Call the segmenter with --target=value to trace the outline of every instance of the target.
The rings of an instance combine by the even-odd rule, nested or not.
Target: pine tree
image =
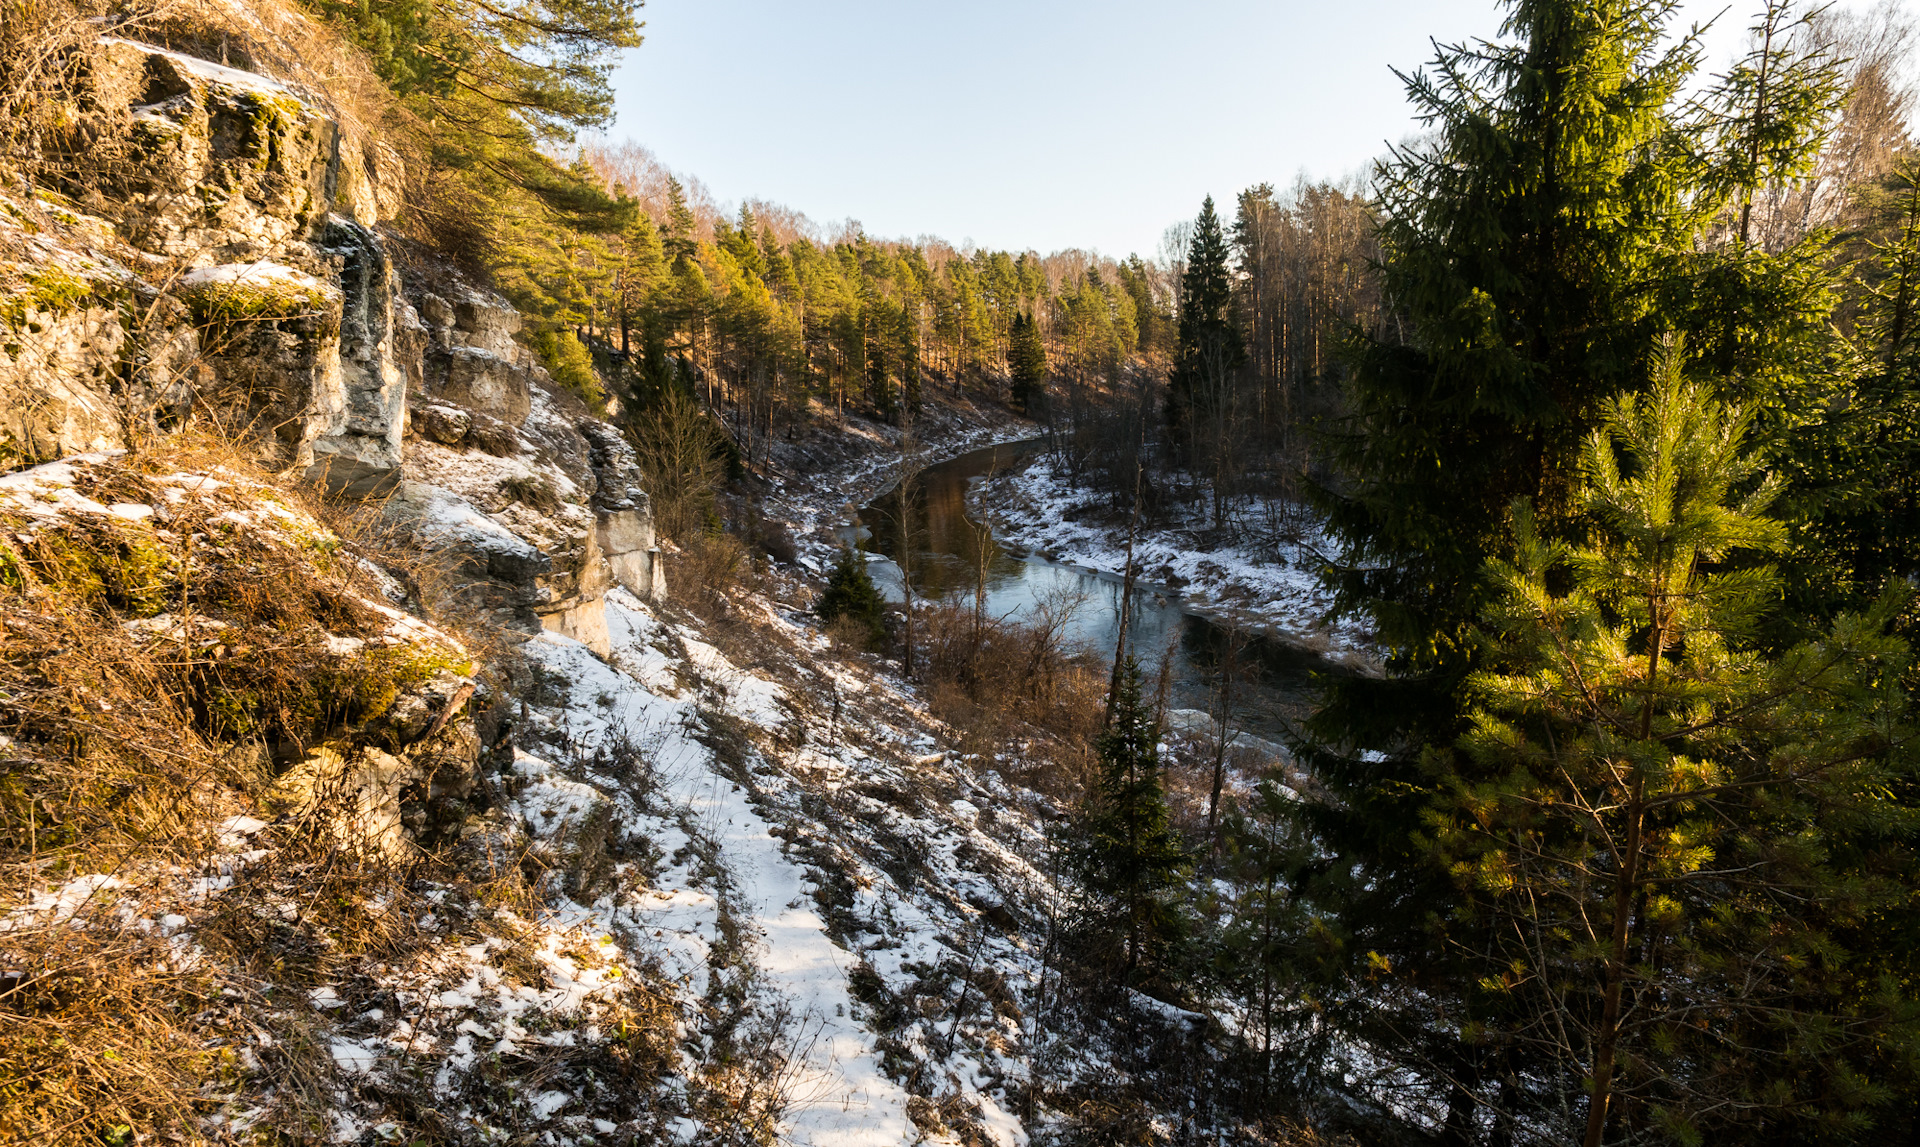
[[[1160,730],[1149,705],[1142,699],[1139,667],[1130,655],[1124,661],[1107,728],[1097,743],[1101,771],[1077,852],[1077,867],[1089,901],[1079,921],[1090,953],[1099,954],[1110,941],[1119,944],[1117,975],[1122,982],[1136,982],[1164,972],[1185,927],[1175,899],[1189,860],[1170,821],[1161,782],[1158,749]]]
[[[636,209],[621,237],[621,252],[615,288],[615,299],[622,355],[631,355],[631,332],[636,323],[641,323],[651,303],[650,296],[664,278],[666,262],[658,231],[650,217]]]
[[[639,5],[619,0],[542,0],[506,7],[478,0],[319,0],[311,6],[336,22],[365,48],[379,76],[416,116],[437,172],[462,182],[465,195],[439,196],[440,204],[411,204],[416,211],[435,206],[467,211],[428,221],[462,233],[528,206],[565,217],[593,216],[600,230],[619,228],[607,215],[614,202],[592,180],[582,179],[553,158],[557,145],[570,143],[578,130],[607,127],[613,117],[612,67],[621,53],[641,44]],[[454,251],[467,234],[433,236]]]
[[[688,203],[683,186],[676,177],[669,176],[667,183],[668,202],[666,220],[663,227],[663,250],[670,267],[676,271],[695,258],[698,247],[696,235],[696,218]]]
[[[903,306],[894,317],[892,339],[900,380],[901,415],[909,424],[919,416],[922,404],[922,384],[918,330],[912,312]]]
[[[885,599],[872,581],[865,557],[855,546],[845,546],[841,551],[830,573],[827,586],[816,605],[816,612],[825,621],[846,618],[863,626],[870,643],[878,643],[886,638]]]
[[[887,300],[875,294],[862,310],[865,384],[869,401],[879,418],[891,420],[900,412],[892,367],[891,343],[899,325]]]
[[[1477,706],[1457,751],[1476,767],[1462,771],[1436,753],[1428,766],[1444,779],[1429,812],[1431,847],[1466,896],[1452,914],[1493,924],[1473,959],[1482,972],[1465,1017],[1483,1046],[1507,1052],[1528,1107],[1503,1117],[1573,1122],[1551,1138],[1598,1144],[1641,1131],[1724,1143],[1736,1135],[1811,1137],[1823,1126],[1864,1128],[1899,1093],[1882,1070],[1920,1050],[1920,1017],[1897,981],[1847,947],[1905,903],[1907,815],[1885,794],[1914,780],[1898,680],[1908,663],[1906,643],[1885,635],[1898,595],[1776,658],[1755,645],[1761,613],[1779,598],[1772,568],[1729,565],[1736,552],[1778,553],[1787,532],[1763,512],[1780,490],[1746,450],[1751,415],[1724,411],[1702,386],[1682,380],[1678,352],[1670,352],[1652,395],[1611,400],[1584,451],[1579,504],[1595,524],[1591,540],[1575,545],[1543,538],[1527,498],[1513,504],[1514,556],[1490,563],[1486,635],[1501,668],[1475,674],[1468,685]]]
[[[1233,320],[1228,243],[1210,195],[1197,218],[1183,277],[1174,361],[1169,378],[1166,417],[1170,439],[1175,449],[1186,455],[1195,447],[1196,418],[1207,413],[1245,358],[1243,342]]]
[[[1121,286],[1133,301],[1137,334],[1137,347],[1140,354],[1150,355],[1165,349],[1164,344],[1166,320],[1159,309],[1154,296],[1152,273],[1138,254],[1132,254],[1119,268]]]

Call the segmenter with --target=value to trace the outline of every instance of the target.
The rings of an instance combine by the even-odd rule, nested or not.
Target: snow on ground
[[[162,57],[168,60],[178,69],[204,81],[268,96],[291,96],[304,100],[312,99],[303,90],[261,74],[215,63],[201,58],[139,42],[110,36],[101,36],[98,41],[101,45],[129,47],[145,55]]]
[[[182,274],[178,281],[181,288],[191,290],[212,287],[249,287],[323,295],[330,298],[337,298],[340,294],[339,289],[313,276],[276,262],[257,260],[251,262],[194,268]]]
[[[896,443],[882,440],[880,434],[857,423],[849,423],[848,434],[873,441],[873,447],[828,470],[792,479],[776,476],[772,480],[772,491],[765,500],[764,512],[787,525],[800,543],[802,564],[818,573],[829,567],[839,543],[834,531],[852,518],[852,512],[869,503],[895,483],[902,464]],[[1041,430],[1034,424],[1020,419],[963,428],[941,436],[938,448],[921,448],[916,463],[923,468],[979,448],[1034,438]]]
[[[1314,530],[1297,542],[1206,544],[1200,536],[1205,523],[1197,517],[1141,532],[1134,543],[1134,562],[1140,578],[1183,597],[1183,606],[1197,613],[1258,628],[1299,646],[1363,666],[1374,656],[1370,632],[1353,619],[1328,620],[1332,598],[1319,579],[1324,559],[1336,552],[1335,542]],[[991,513],[998,538],[1057,560],[1119,576],[1126,564],[1126,524],[1112,522],[1102,508],[1089,509],[1094,501],[1044,454],[1023,469],[996,478],[989,489],[976,484],[972,501],[975,513]]]
[[[770,988],[792,1004],[803,1032],[812,1029],[812,1043],[792,1085],[801,1108],[787,1118],[791,1141],[821,1147],[872,1147],[913,1142],[917,1135],[906,1113],[907,1093],[882,1073],[871,1036],[846,1016],[853,1006],[846,979],[847,954],[831,943],[806,891],[804,873],[782,854],[781,847],[740,786],[717,772],[709,750],[694,739],[694,701],[662,699],[594,657],[583,644],[545,633],[526,646],[533,661],[566,678],[575,704],[563,714],[569,737],[584,744],[634,729],[656,730],[652,749],[665,800],[699,824],[732,884],[730,906],[758,936],[758,965]],[[685,908],[684,891],[663,896],[664,913],[634,909],[634,919],[644,929],[662,933]],[[723,674],[732,669],[712,646],[698,646],[695,663]],[[610,604],[609,611],[633,613],[638,601]],[[620,628],[629,634],[646,630],[629,617]],[[645,656],[628,648],[615,655]]]
[[[874,1147],[930,1141],[908,1111],[916,1099],[888,1067],[881,1035],[871,1026],[873,991],[864,1004],[849,978],[857,968],[906,998],[936,969],[970,964],[977,973],[996,967],[1018,982],[1030,979],[1035,963],[1016,939],[979,927],[978,916],[1009,898],[996,882],[960,861],[966,855],[1030,884],[1043,879],[1017,853],[976,826],[990,792],[968,788],[979,800],[928,798],[910,813],[849,791],[862,785],[909,805],[913,765],[954,783],[902,696],[893,696],[904,728],[871,722],[783,751],[777,747],[798,722],[781,685],[734,665],[719,649],[656,617],[638,600],[618,590],[607,601],[614,652],[605,662],[571,639],[544,633],[522,649],[565,688],[565,700],[548,710],[554,733],[580,760],[597,759],[615,742],[640,743],[652,770],[654,788],[642,808],[619,796],[616,816],[643,830],[670,857],[696,846],[706,854],[707,877],[691,876],[692,861],[659,873],[649,891],[588,930],[625,923],[664,944],[670,973],[691,981],[719,936],[721,915],[751,936],[753,979],[769,1010],[787,1017],[793,1058],[786,1080],[785,1141],[816,1147]],[[1011,1060],[979,1043],[1006,1045],[1021,1029],[998,1010],[966,1031],[966,989],[951,985],[961,998],[898,1041],[914,1059],[932,1062],[989,1141],[1009,1146],[1027,1142],[1001,1088],[1018,1070]],[[514,768],[525,779],[516,806],[530,833],[561,840],[613,783],[568,781],[547,761],[523,752]],[[804,811],[837,785],[831,799],[864,802],[894,848],[908,850],[929,873],[925,880],[859,860],[848,826],[824,823]],[[755,729],[755,747],[729,761],[711,747],[719,714]],[[840,907],[854,923],[832,934],[829,883],[851,900]],[[823,870],[823,851],[839,852],[851,870],[833,877]]]

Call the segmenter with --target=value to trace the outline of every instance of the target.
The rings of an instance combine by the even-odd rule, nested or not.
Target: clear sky
[[[645,45],[631,54],[616,78],[619,117],[608,138],[639,141],[675,170],[699,177],[722,204],[750,197],[782,203],[825,223],[854,218],[876,237],[935,236],[991,248],[1154,253],[1166,225],[1194,214],[1206,193],[1225,203],[1250,184],[1349,174],[1416,129],[1392,66],[1410,71],[1432,57],[1431,41],[1494,35],[1503,12],[1490,0],[1042,0],[647,0]],[[1733,53],[1756,0],[1734,0],[1709,43],[1714,68]],[[1705,21],[1728,7],[1726,0],[1687,0],[1680,19]]]

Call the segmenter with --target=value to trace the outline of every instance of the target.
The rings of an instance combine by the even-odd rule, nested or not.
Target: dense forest
[[[1915,554],[1912,294],[1920,200],[1909,134],[1911,30],[1890,7],[1852,18],[1771,2],[1756,16],[1749,54],[1715,75],[1657,5],[1522,2],[1497,43],[1446,49],[1406,85],[1430,132],[1381,161],[1360,226],[1308,225],[1360,268],[1294,289],[1267,287],[1262,196],[1244,196],[1231,229],[1207,202],[1191,231],[1163,421],[1163,481],[1226,530],[1266,475],[1300,480],[1340,549],[1325,568],[1342,610],[1368,618],[1390,659],[1384,676],[1331,682],[1295,741],[1320,791],[1235,810],[1222,849],[1201,862],[1232,890],[1200,945],[1220,989],[1244,991],[1269,1081],[1339,1090],[1367,1079],[1377,1101],[1450,1142],[1852,1142],[1913,1124],[1915,1081],[1912,594]],[[1300,194],[1291,213],[1304,223],[1329,199]],[[1336,321],[1323,357],[1315,311]],[[1283,257],[1286,275],[1333,262]]]

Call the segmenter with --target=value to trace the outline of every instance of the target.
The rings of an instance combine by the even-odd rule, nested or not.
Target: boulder
[[[429,379],[429,391],[434,397],[469,408],[511,425],[518,425],[532,410],[528,366],[487,349],[457,345],[442,353],[440,367]]]
[[[307,471],[316,466],[316,439],[340,436],[348,426],[348,393],[341,361],[342,291],[312,275],[275,262],[258,260],[197,268],[181,277],[176,288],[191,312],[203,357],[214,377],[203,399],[211,398],[225,414],[228,430],[247,434],[259,444],[265,463]]]

